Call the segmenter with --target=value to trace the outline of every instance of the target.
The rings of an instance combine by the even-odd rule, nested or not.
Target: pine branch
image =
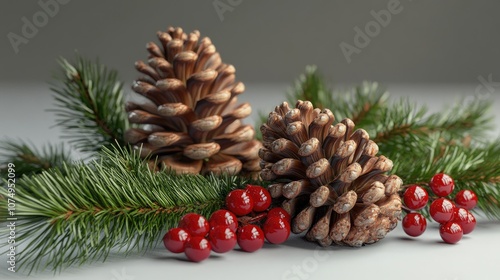
[[[349,118],[359,125],[368,124],[372,122],[372,113],[377,111],[387,100],[388,94],[385,89],[379,87],[378,83],[363,82],[360,86],[348,90],[336,91],[329,89],[315,66],[307,66],[305,72],[295,82],[294,88],[287,94],[288,100],[291,105],[295,104],[297,100],[308,100],[317,108],[323,109],[326,108],[332,110],[338,122],[345,118]]]
[[[327,108],[331,109],[338,121],[339,121],[345,118],[349,118],[359,127],[367,127],[376,123],[373,119],[377,118],[380,111],[386,105],[386,101],[389,95],[385,89],[380,87],[378,83],[365,81],[361,85],[349,90],[337,91],[333,93],[333,102],[329,103]]]
[[[438,133],[444,138],[450,141],[467,137],[472,137],[473,140],[482,142],[491,127],[491,116],[487,114],[491,104],[487,101],[475,101],[465,108],[459,101],[453,106],[438,113],[428,114],[427,108],[423,106],[419,107],[407,99],[400,100],[402,101],[391,103],[382,107],[376,118],[376,124],[368,126],[362,126],[372,135],[375,142],[381,144],[389,144],[395,140],[394,137],[405,137],[412,134],[427,135],[434,133]]]
[[[389,100],[389,94],[376,83],[365,82],[351,91],[325,93],[325,83],[313,67],[308,67],[305,74],[297,81],[292,95],[287,95],[291,104],[295,104],[295,100],[310,100],[317,108],[330,108],[338,121],[347,117],[355,120],[356,128],[364,128],[379,146],[380,153],[391,159],[395,164],[393,171],[401,177],[406,184],[418,184],[426,186],[433,175],[440,172],[446,172],[455,179],[457,186],[456,191],[463,189],[471,189],[477,193],[480,200],[479,208],[491,218],[500,218],[500,174],[499,141],[487,143],[485,137],[492,125],[492,118],[487,113],[491,104],[489,100],[481,101],[477,100],[464,107],[461,100],[449,108],[430,115],[426,107],[419,107],[408,99],[404,99],[394,102]]]
[[[321,77],[317,70],[317,67],[313,65],[306,67],[305,73],[298,78],[295,82],[295,87],[288,92],[287,98],[291,105],[295,105],[295,104],[298,99],[310,101],[316,108],[329,108],[324,106],[331,104],[333,101],[331,93],[326,84]]]
[[[69,139],[69,142],[82,152],[95,152],[100,150],[102,146],[108,146],[112,143],[117,143],[121,146],[125,145],[123,135],[128,126],[123,100],[122,83],[117,81],[117,71],[109,70],[97,61],[93,62],[82,57],[78,57],[73,65],[63,58],[59,61],[64,74],[61,85],[55,85],[52,89],[55,93],[55,104],[57,108],[52,110],[57,116],[56,124],[64,129],[63,137]]]
[[[477,100],[463,107],[463,100],[459,100],[453,107],[429,115],[426,107],[418,107],[407,98],[396,102],[389,102],[389,93],[376,83],[365,82],[351,90],[337,91],[328,90],[323,79],[318,73],[316,67],[308,66],[305,72],[295,83],[295,88],[287,95],[290,103],[295,104],[296,100],[310,100],[316,108],[330,108],[338,121],[344,118],[349,118],[355,122],[357,128],[362,128],[368,131],[372,139],[376,142],[382,144],[393,141],[395,137],[404,137],[410,134],[424,134],[446,132],[441,135],[449,140],[471,136],[478,141],[484,139],[485,134],[491,127],[491,116],[486,113],[491,105],[488,100],[482,101]]]
[[[102,151],[99,159],[92,161],[90,165],[80,164],[71,166],[65,165],[61,168],[54,168],[37,175],[23,178],[17,182],[16,193],[16,213],[19,223],[16,234],[20,246],[26,246],[18,262],[31,272],[42,270],[46,268],[58,270],[70,265],[103,260],[112,252],[128,253],[145,251],[156,246],[167,229],[174,226],[182,215],[189,212],[196,212],[207,216],[222,206],[226,194],[232,189],[244,185],[244,179],[236,177],[207,177],[191,175],[174,175],[167,172],[152,172],[138,155],[125,149],[115,147]],[[7,213],[7,201],[0,199],[0,215]],[[2,189],[0,195],[7,197],[6,189]]]
[[[406,145],[412,148],[407,151],[385,151],[384,155],[392,159],[395,164],[393,171],[404,178],[405,185],[417,184],[427,188],[430,194],[430,188],[428,183],[434,174],[443,172],[455,179],[456,187],[452,196],[459,191],[465,189],[472,189],[479,197],[478,208],[490,218],[500,218],[500,168],[500,159],[498,155],[500,152],[500,139],[483,146],[470,148],[460,144],[455,145],[451,145],[437,134],[433,136],[422,138],[417,135],[413,135],[405,140]],[[407,159],[411,156],[411,160]]]
[[[432,132],[445,132],[448,139],[458,139],[469,136],[472,136],[475,141],[485,142],[482,140],[487,138],[487,134],[493,127],[493,116],[489,113],[491,110],[491,100],[477,100],[464,105],[464,100],[462,99],[440,113],[435,113],[427,117],[424,123],[428,121],[428,129]]]
[[[16,167],[16,177],[20,178],[23,174],[30,175],[36,174],[54,167],[61,167],[65,163],[69,163],[71,160],[69,153],[64,147],[63,145],[47,145],[43,148],[41,150],[36,148],[33,144],[26,142],[20,139],[16,140],[12,139],[7,139],[0,142],[0,162],[6,165],[4,166],[0,166],[0,174],[1,178],[6,178],[7,163],[13,163]]]

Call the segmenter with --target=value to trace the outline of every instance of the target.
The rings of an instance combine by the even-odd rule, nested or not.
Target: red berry
[[[253,211],[257,212],[261,212],[267,210],[271,204],[272,200],[271,196],[268,190],[260,186],[252,185],[247,185],[246,190],[246,191],[252,198],[254,203],[253,210]]]
[[[473,231],[476,225],[476,220],[472,213],[463,208],[457,208],[455,211],[454,222],[458,223],[461,227],[463,231],[463,234],[467,234]]]
[[[447,196],[451,194],[455,186],[454,181],[449,175],[442,173],[440,173],[433,176],[429,184],[433,192],[438,196],[443,197]]]
[[[226,207],[237,216],[243,216],[248,214],[252,211],[254,203],[252,197],[248,193],[241,189],[237,189],[232,191],[227,195],[226,200]]]
[[[217,226],[228,226],[232,231],[236,232],[238,225],[238,221],[236,216],[231,212],[227,210],[216,210],[211,216],[209,220],[210,227],[213,228]]]
[[[209,257],[211,248],[210,244],[207,239],[204,238],[200,236],[195,236],[190,238],[186,245],[185,251],[185,255],[186,255],[188,259],[194,262],[199,262],[204,260]]]
[[[404,197],[403,197],[405,205],[410,209],[413,210],[418,210],[423,208],[427,204],[429,197],[427,191],[421,187],[417,185],[413,185],[409,187],[408,187],[404,193]]]
[[[461,190],[456,194],[455,198],[455,202],[458,207],[461,207],[470,210],[474,208],[477,205],[478,199],[477,195],[472,191],[470,190]]]
[[[290,225],[288,221],[284,219],[277,216],[268,217],[264,223],[263,228],[262,228],[266,239],[271,243],[276,244],[281,244],[287,240],[290,234]]]
[[[440,226],[440,230],[439,230],[441,238],[447,243],[452,244],[454,244],[461,240],[461,239],[463,235],[463,231],[459,224],[451,221]]]
[[[192,236],[201,236],[203,237],[208,233],[209,229],[209,225],[206,219],[202,216],[198,214],[194,213],[188,213],[182,217],[179,223],[179,227],[184,229]]]
[[[291,218],[290,214],[280,207],[277,207],[270,209],[267,214],[267,218],[269,219],[271,217],[276,216],[280,217],[284,219],[290,223],[291,219]]]
[[[185,229],[179,228],[172,228],[164,235],[163,240],[164,245],[168,251],[175,253],[180,253],[184,252],[185,246],[190,237],[189,233],[184,230]]]
[[[216,226],[210,230],[209,237],[210,243],[213,251],[217,253],[223,253],[227,252],[231,250],[236,246],[237,240],[235,232],[228,226]]]
[[[260,227],[250,224],[242,227],[238,230],[237,237],[237,241],[240,248],[244,251],[249,252],[253,252],[259,249],[263,246],[264,242],[264,234]]]
[[[407,235],[414,237],[421,236],[419,235],[423,234],[426,229],[427,223],[425,218],[422,214],[414,212],[410,213],[408,213],[403,219],[402,225],[404,230]]]
[[[454,215],[455,206],[454,205],[450,200],[443,198],[438,198],[431,203],[430,208],[430,214],[433,219],[437,222],[441,224],[445,223],[452,220]]]

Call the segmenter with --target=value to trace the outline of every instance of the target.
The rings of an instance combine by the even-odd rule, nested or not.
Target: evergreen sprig
[[[456,180],[456,192],[462,189],[473,189],[479,197],[479,207],[489,218],[500,218],[500,156],[500,139],[492,142],[486,141],[487,133],[492,126],[492,117],[487,113],[491,105],[489,100],[476,100],[464,106],[463,101],[459,101],[454,105],[437,113],[430,114],[425,106],[418,106],[407,98],[396,101],[390,101],[388,92],[376,83],[365,82],[361,85],[348,91],[326,91],[325,83],[314,67],[308,67],[305,73],[298,79],[292,92],[288,97],[290,103],[295,104],[296,100],[309,100],[317,107],[331,109],[338,121],[346,117],[354,120],[357,128],[365,129],[373,140],[379,145],[380,153],[391,159],[395,164],[393,171],[403,179],[406,185],[415,184],[426,186],[433,175],[444,171]]]
[[[62,58],[60,64],[63,74],[60,78],[60,83],[53,86],[56,109],[50,110],[56,114],[56,125],[63,129],[63,138],[69,139],[70,144],[82,152],[94,152],[99,151],[101,147],[116,143],[123,146],[125,144],[123,135],[127,129],[128,125],[123,98],[122,83],[118,81],[116,71],[108,69],[97,61],[95,62],[78,56],[73,64]]]
[[[16,176],[20,177],[25,174],[30,175],[42,172],[43,170],[47,170],[53,167],[60,167],[65,163],[69,163],[71,159],[69,152],[64,147],[64,145],[53,145],[49,144],[40,149],[31,143],[18,139],[6,139],[0,143],[0,161],[3,165],[0,168],[0,174],[1,178],[6,178],[7,166],[8,163],[13,163],[16,167]]]
[[[459,100],[449,108],[444,108],[441,112],[430,114],[426,106],[418,106],[407,98],[391,102],[389,93],[376,82],[364,82],[360,85],[348,90],[334,90],[328,89],[325,82],[314,66],[308,66],[304,74],[299,77],[295,83],[295,87],[287,94],[289,102],[293,105],[298,100],[308,100],[316,107],[322,109],[326,108],[331,109],[338,122],[344,118],[351,118],[358,128],[366,129],[374,141],[378,143],[390,142],[398,137],[405,137],[411,134],[427,135],[432,133],[439,132],[449,140],[458,139],[471,135],[476,141],[481,141],[492,126],[492,116],[487,114],[492,102],[488,100],[477,100],[470,102],[465,106],[463,100]]]
[[[208,215],[222,206],[224,197],[230,190],[245,184],[245,179],[237,177],[224,177],[185,175],[176,175],[166,172],[152,172],[135,151],[131,151],[122,140],[128,125],[123,103],[122,84],[117,81],[116,73],[97,63],[79,57],[73,65],[63,59],[61,65],[65,74],[60,85],[55,86],[57,124],[63,128],[65,137],[81,152],[93,152],[103,149],[90,163],[69,163],[70,159],[65,150],[50,146],[41,151],[21,142],[7,141],[0,147],[4,152],[3,161],[15,163],[17,174],[28,174],[16,181],[16,242],[24,249],[17,262],[30,272],[49,268],[58,270],[71,265],[103,260],[112,252],[128,253],[145,251],[155,246],[166,229],[172,227],[184,213],[193,212]],[[419,107],[408,100],[390,101],[388,93],[376,83],[365,82],[356,88],[344,91],[331,91],[313,66],[308,67],[288,95],[291,105],[298,99],[309,100],[317,107],[331,109],[339,121],[347,117],[353,119],[358,127],[367,130],[380,147],[380,152],[394,161],[394,171],[408,184],[417,183],[425,186],[434,173],[445,172],[455,178],[457,190],[471,188],[479,195],[479,208],[491,218],[500,218],[500,157],[500,140],[487,143],[484,136],[491,123],[485,112],[489,105],[488,101],[471,103],[466,106],[458,106],[430,115],[425,107]],[[0,188],[0,218],[3,222],[7,216],[7,189]]]
[[[472,148],[459,144],[451,144],[443,139],[440,134],[435,134],[425,137],[421,137],[417,135],[412,135],[405,139],[408,150],[388,151],[384,154],[394,162],[393,171],[404,179],[406,185],[417,184],[426,188],[430,193],[429,181],[435,173],[443,172],[450,175],[455,180],[455,189],[452,197],[460,190],[471,189],[476,193],[479,199],[478,208],[490,218],[500,219],[500,169],[500,160],[498,156],[500,152],[500,139]]]
[[[192,175],[176,175],[166,172],[152,172],[136,152],[123,148],[113,147],[110,149],[106,148],[99,154],[99,158],[87,164],[64,165],[60,168],[53,168],[36,175],[24,177],[17,181],[15,194],[16,206],[15,212],[18,220],[16,228],[16,242],[18,246],[25,246],[17,263],[25,266],[30,272],[48,268],[59,270],[70,265],[105,260],[110,252],[130,253],[135,252],[143,252],[156,246],[167,229],[175,226],[181,216],[189,212],[195,212],[207,216],[212,212],[221,208],[225,197],[230,190],[244,185],[244,179],[229,176],[223,177]],[[3,187],[0,192],[0,218],[5,221],[7,210],[7,192]]]

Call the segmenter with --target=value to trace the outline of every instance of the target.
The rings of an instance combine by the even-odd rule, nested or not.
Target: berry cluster
[[[454,181],[448,174],[440,173],[433,176],[429,184],[431,190],[437,197],[431,202],[429,210],[430,215],[436,222],[440,223],[440,237],[447,243],[454,244],[461,240],[463,235],[472,232],[476,224],[476,219],[469,211],[476,206],[478,199],[475,193],[470,190],[461,190],[455,195],[454,202],[448,198],[452,193],[455,187]],[[403,200],[409,212],[403,219],[403,230],[410,236],[416,237],[420,235],[425,231],[427,224],[425,217],[416,211],[425,207],[429,200],[429,195],[425,189],[417,185],[411,185],[404,191]]]
[[[193,213],[187,214],[181,218],[178,227],[170,229],[164,236],[163,241],[166,249],[174,253],[184,253],[189,260],[199,262],[209,257],[211,251],[218,253],[224,253],[230,251],[238,244],[243,251],[254,252],[262,247],[265,239],[270,243],[279,244],[287,240],[290,234],[290,216],[283,208],[275,208],[269,209],[271,205],[271,197],[268,191],[261,186],[247,185],[245,190],[239,189],[231,191],[226,198],[226,210],[222,209],[214,212],[208,221],[203,216]]]

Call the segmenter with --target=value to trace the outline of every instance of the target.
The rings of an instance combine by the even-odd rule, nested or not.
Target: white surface
[[[418,238],[408,238],[399,226],[383,240],[376,244],[357,249],[340,247],[320,248],[295,236],[281,246],[267,245],[262,249],[250,254],[236,250],[222,255],[213,255],[207,260],[198,264],[187,262],[182,255],[174,255],[165,251],[158,245],[158,249],[143,256],[115,257],[103,263],[99,263],[68,269],[59,275],[54,276],[51,272],[38,273],[30,278],[37,279],[91,279],[95,280],[184,279],[382,279],[425,279],[454,280],[477,279],[498,279],[498,264],[500,260],[500,243],[499,238],[500,222],[480,219],[474,232],[455,245],[444,244],[441,240],[435,223],[431,223],[424,235]],[[0,136],[18,137],[32,140],[37,146],[50,141],[58,141],[59,129],[49,129],[53,124],[52,114],[43,111],[51,106],[52,102],[47,85],[0,85]],[[449,103],[461,96],[473,95],[477,85],[457,85],[423,86],[398,85],[388,87],[394,97],[409,96],[420,103],[428,104],[432,110],[437,110],[441,105]],[[255,120],[258,111],[268,112],[280,102],[284,100],[285,85],[247,85],[247,91],[239,100],[251,102],[254,109],[253,117]],[[498,136],[500,129],[500,100],[498,92],[492,92],[496,127],[491,136]],[[21,276],[6,273],[5,256],[1,256],[0,279],[14,279]]]

